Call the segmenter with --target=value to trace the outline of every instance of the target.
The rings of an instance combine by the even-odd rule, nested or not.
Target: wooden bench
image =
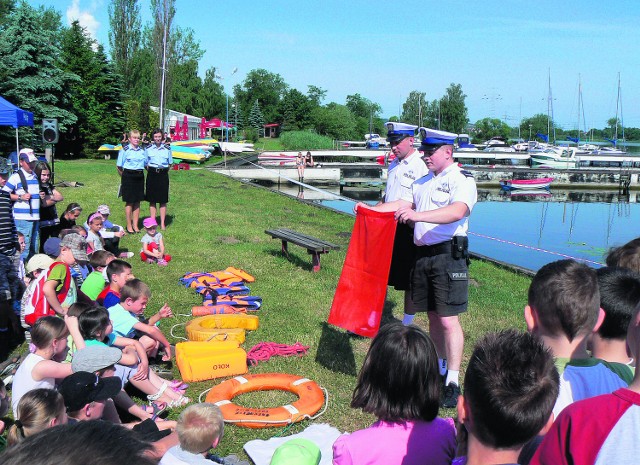
[[[339,249],[339,245],[333,244],[314,237],[284,228],[270,230],[265,230],[265,233],[282,241],[282,251],[285,256],[289,257],[287,246],[289,242],[307,249],[308,253],[312,256],[313,271],[317,273],[320,269],[320,254],[328,253],[330,250]]]

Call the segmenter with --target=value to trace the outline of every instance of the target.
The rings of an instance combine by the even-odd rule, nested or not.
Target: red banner
[[[365,337],[374,337],[378,331],[386,294],[388,277],[392,255],[396,226],[393,212],[380,213],[366,208],[359,208],[357,214],[349,246],[328,319],[329,323]]]

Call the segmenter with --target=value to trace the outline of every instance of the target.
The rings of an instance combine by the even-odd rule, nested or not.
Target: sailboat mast
[[[617,94],[616,107],[615,128],[615,133],[614,140],[617,141],[618,135],[618,117],[619,113],[620,95],[620,71],[618,74],[618,85]]]
[[[578,109],[578,118],[577,137],[578,141],[577,144],[579,147],[580,143],[580,127],[581,111],[582,99],[581,80],[581,76],[579,73],[579,88]]]
[[[551,96],[551,90],[550,71],[550,67],[548,70],[548,90],[547,109],[548,123],[547,134],[549,138],[550,136],[550,130],[551,118],[550,114]]]
[[[548,106],[547,110],[548,116],[548,128],[547,133],[549,139],[551,136],[551,130],[553,127],[553,144],[557,143],[556,142],[556,133],[555,126],[553,122],[554,115],[553,114],[553,100],[551,84],[550,75],[550,67],[548,70]]]
[[[618,98],[620,110],[620,122],[622,134],[622,139],[624,144],[625,139],[624,128],[623,112],[622,103],[621,86],[620,75],[620,71],[618,74]]]
[[[584,107],[581,85],[580,83],[580,103],[582,110],[581,116],[580,114],[578,119],[582,118],[583,130],[588,141],[590,141],[590,139],[593,139],[587,136],[588,133],[586,125],[586,121]]]

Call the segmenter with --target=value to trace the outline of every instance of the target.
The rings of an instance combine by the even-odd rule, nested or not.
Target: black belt
[[[419,258],[426,257],[431,257],[444,254],[451,253],[451,241],[448,241],[432,245],[417,246],[417,254]]]
[[[148,166],[147,169],[149,172],[160,173],[167,172],[169,168],[154,167]]]
[[[144,171],[141,169],[137,170],[129,169],[123,169],[124,172],[135,173],[139,173]]]

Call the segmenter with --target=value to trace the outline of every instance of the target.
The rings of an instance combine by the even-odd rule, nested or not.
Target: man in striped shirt
[[[25,250],[22,254],[22,259],[26,263],[31,256],[38,253],[39,247],[38,241],[39,237],[40,202],[40,188],[39,181],[33,170],[37,159],[34,154],[32,149],[25,148],[20,151],[19,157],[20,169],[9,177],[3,189],[10,194],[11,199],[14,203],[13,208],[13,215],[17,230],[24,234],[27,246]]]
[[[12,323],[17,323],[17,319],[13,311],[12,305],[18,290],[18,276],[14,264],[14,258],[19,249],[17,234],[12,212],[12,204],[9,193],[2,189],[7,182],[11,169],[8,159],[0,157],[0,361],[7,355],[9,340],[9,328]],[[14,330],[20,329],[14,326]]]

